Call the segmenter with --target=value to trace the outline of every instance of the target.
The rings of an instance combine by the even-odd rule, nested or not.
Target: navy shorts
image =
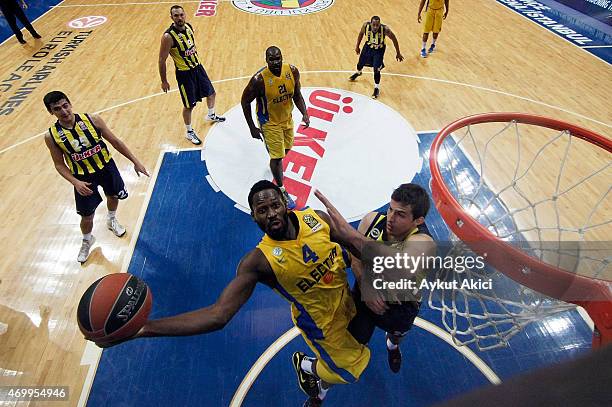
[[[77,213],[82,216],[89,216],[94,213],[98,205],[103,201],[97,187],[101,186],[106,196],[115,197],[121,200],[128,198],[128,194],[123,181],[114,160],[111,159],[102,170],[98,170],[94,174],[74,175],[79,180],[91,183],[89,187],[94,193],[88,196],[84,196],[78,193],[75,187],[74,191]]]
[[[367,46],[364,46],[360,54],[360,55],[357,67],[359,71],[365,66],[371,67],[375,70],[381,70],[384,68],[384,64],[383,60],[386,47],[383,47],[378,49],[374,49]]]
[[[179,91],[183,105],[187,108],[193,107],[204,98],[205,98],[215,93],[214,88],[203,66],[200,64],[195,68],[185,71],[176,70],[176,75]]]
[[[387,303],[388,309],[383,315],[379,315],[371,311],[361,298],[361,293],[356,283],[352,290],[352,294],[356,307],[356,315],[351,321],[348,328],[349,332],[354,336],[356,340],[363,344],[368,343],[376,327],[381,329],[396,336],[404,336],[411,328],[419,312],[420,304],[417,302],[403,302],[396,304]]]

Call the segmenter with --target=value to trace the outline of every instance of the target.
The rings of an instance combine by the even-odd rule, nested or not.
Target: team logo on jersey
[[[77,124],[81,130],[86,131],[88,130],[87,126],[83,121],[79,121],[78,123],[77,121]]]
[[[65,131],[61,127],[57,129],[58,131],[59,140],[62,142],[64,142],[68,139],[67,138]]]
[[[311,228],[313,232],[315,232],[322,228],[322,224],[320,224],[318,220],[311,215],[307,214],[303,216],[303,221]]]
[[[380,208],[389,202],[391,192],[399,185],[411,181],[421,166],[417,135],[411,125],[394,109],[365,95],[334,88],[304,87],[302,93],[310,118],[310,127],[305,127],[300,123],[302,116],[297,107],[293,109],[294,145],[283,160],[284,174],[284,186],[296,202],[298,208],[326,209],[314,195],[316,189],[320,189],[349,221],[359,220],[365,214]],[[249,214],[248,192],[254,183],[263,179],[273,180],[269,167],[269,156],[262,141],[244,137],[249,131],[240,104],[225,113],[227,119],[223,126],[212,126],[205,140],[205,162],[212,183],[243,210]]]
[[[335,0],[233,0],[232,3],[238,9],[249,13],[272,16],[292,16],[310,14],[325,10],[333,4]]]
[[[279,257],[283,254],[283,250],[279,247],[275,247],[272,251],[272,254],[277,257]]]
[[[378,239],[379,235],[380,237],[381,231],[379,229],[375,228],[373,228],[370,233],[370,236],[374,239]]]
[[[287,80],[291,80],[291,73],[289,72],[287,72],[285,77],[286,77]]]

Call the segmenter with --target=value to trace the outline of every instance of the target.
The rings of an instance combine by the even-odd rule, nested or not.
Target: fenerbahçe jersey
[[[377,241],[386,242],[388,241],[388,237],[386,229],[387,216],[381,213],[377,213],[373,221],[366,232],[365,236]],[[391,246],[397,249],[402,250],[404,246],[410,237],[410,236],[421,233],[431,237],[431,235],[425,223],[423,223],[416,228],[402,241],[395,242],[391,243]],[[420,286],[421,282],[425,277],[426,272],[422,270],[415,276],[417,285]],[[420,302],[421,298],[421,292],[415,293]]]
[[[103,139],[99,130],[94,125],[88,114],[75,114],[75,124],[73,129],[64,128],[58,121],[49,130],[53,140],[63,152],[66,163],[73,175],[77,175],[92,174],[101,169],[111,160],[111,155]]]
[[[265,235],[257,247],[263,252],[275,275],[278,285],[274,288],[291,303],[292,317],[296,326],[302,330],[310,340],[324,339],[325,335],[331,328],[332,323],[348,316],[336,314],[355,307],[344,303],[352,300],[349,289],[345,270],[348,263],[348,255],[340,245],[330,241],[330,228],[316,213],[313,209],[308,208],[301,211],[293,211],[299,222],[299,230],[296,240],[276,241]]]
[[[372,30],[371,23],[367,21],[365,31],[366,45],[370,48],[377,49],[385,47],[385,26],[381,24],[378,31],[375,34]]]
[[[284,123],[292,119],[293,101],[292,99],[294,94],[295,82],[290,64],[283,63],[280,76],[274,75],[266,66],[259,71],[263,77],[265,92],[263,97],[257,98],[257,115],[260,125],[267,123],[276,124]]]
[[[173,44],[170,50],[170,54],[174,62],[176,69],[180,71],[187,71],[197,67],[200,63],[195,45],[194,32],[192,27],[189,23],[185,23],[185,31],[181,32],[172,24],[165,32],[172,36]]]

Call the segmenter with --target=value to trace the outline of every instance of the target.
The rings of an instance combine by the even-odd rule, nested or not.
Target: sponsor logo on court
[[[411,181],[420,168],[421,160],[418,149],[418,138],[412,126],[395,110],[384,104],[367,96],[344,90],[329,88],[301,88],[310,118],[310,127],[305,127],[300,122],[302,115],[295,107],[293,112],[294,130],[294,142],[292,148],[283,160],[284,184],[289,194],[295,199],[298,208],[325,209],[314,195],[315,188],[321,190],[347,219],[356,220],[388,203],[392,192],[398,185]],[[205,160],[210,177],[222,192],[248,213],[248,192],[254,183],[263,179],[273,180],[269,167],[269,157],[264,143],[251,137],[240,104],[226,112],[227,121],[210,129],[205,142]]]
[[[200,0],[198,7],[195,13],[195,17],[210,17],[215,16],[218,4],[218,0]]]
[[[233,0],[232,4],[240,10],[250,13],[262,15],[277,16],[291,16],[311,14],[324,10],[331,6],[335,0]]]
[[[68,26],[75,29],[90,28],[96,27],[103,24],[107,22],[107,17],[103,16],[86,16],[73,20],[68,23]]]

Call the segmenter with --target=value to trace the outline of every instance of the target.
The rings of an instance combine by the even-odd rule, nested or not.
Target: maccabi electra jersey
[[[102,169],[111,159],[111,155],[101,135],[100,130],[96,127],[88,114],[75,114],[75,123],[74,128],[68,129],[64,127],[57,121],[49,130],[53,140],[63,152],[66,163],[73,175],[79,175],[92,174]]]
[[[258,73],[262,75],[265,90],[264,97],[257,97],[257,115],[260,126],[267,123],[276,124],[284,123],[292,119],[293,101],[295,82],[290,64],[283,63],[280,76],[275,75],[266,67],[262,68]]]
[[[302,211],[293,211],[299,222],[299,230],[296,240],[276,241],[265,235],[257,247],[262,251],[269,263],[278,283],[274,288],[291,303],[292,316],[296,326],[302,330],[311,341],[322,340],[332,327],[333,323],[342,320],[345,316],[336,314],[347,309],[345,302],[352,301],[347,281],[346,268],[349,262],[347,253],[339,244],[330,241],[330,228],[312,209],[308,208]]]
[[[366,46],[373,49],[379,49],[385,47],[385,25],[381,24],[377,32],[373,32],[370,22],[367,22],[366,25],[365,30]]]
[[[185,31],[180,31],[172,24],[165,32],[172,36],[173,44],[170,50],[170,54],[174,62],[176,69],[180,71],[186,71],[197,67],[200,63],[195,45],[194,32],[192,27],[189,23],[185,23]]]
[[[445,8],[444,0],[428,0],[426,4],[426,11],[431,10],[441,10],[444,6]]]

